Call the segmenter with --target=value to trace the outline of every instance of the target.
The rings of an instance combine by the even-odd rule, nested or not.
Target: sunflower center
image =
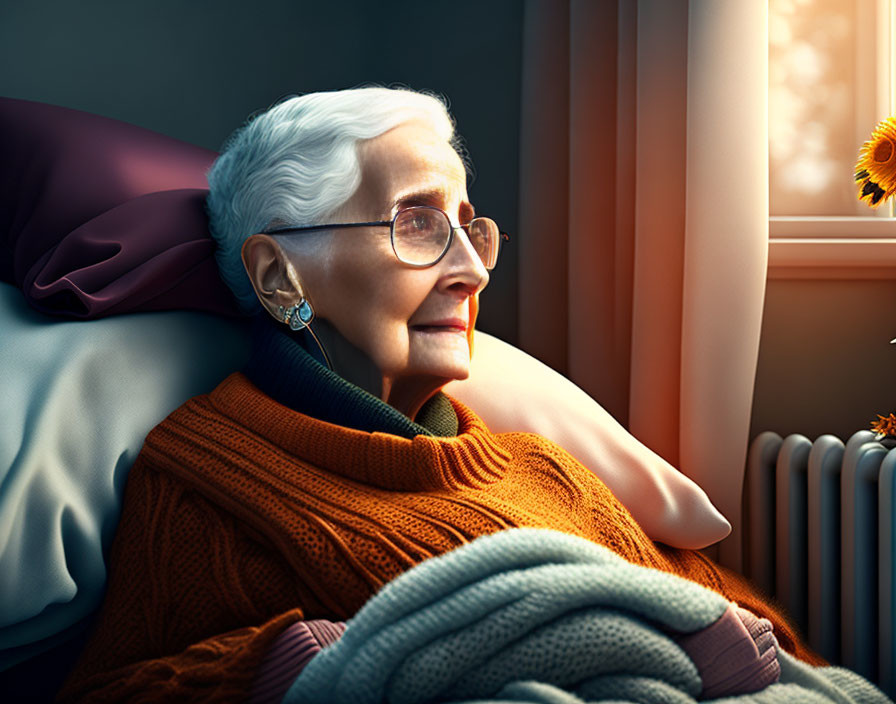
[[[873,160],[876,162],[887,162],[891,157],[894,150],[893,143],[887,139],[883,139],[875,148],[873,154]]]

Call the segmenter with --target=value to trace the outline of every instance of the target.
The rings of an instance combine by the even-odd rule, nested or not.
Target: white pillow
[[[469,379],[449,383],[443,390],[474,410],[493,432],[525,431],[539,434],[557,443],[597,475],[629,511],[650,538],[675,547],[698,549],[719,541],[730,533],[731,526],[698,485],[636,439],[593,399],[565,377],[533,357],[497,338],[476,330],[474,352]]]

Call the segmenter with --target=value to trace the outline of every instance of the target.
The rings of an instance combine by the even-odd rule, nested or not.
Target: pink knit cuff
[[[709,699],[755,692],[779,680],[781,667],[776,655],[777,641],[772,630],[772,624],[766,619],[760,619],[751,612],[732,602],[720,618],[709,626],[695,633],[675,636],[675,640],[685,651],[696,665],[703,684],[701,698]]]
[[[322,620],[294,622],[278,636],[259,668],[249,699],[250,704],[275,704],[280,702],[292,683],[314,656],[323,648],[339,639],[345,629],[345,623]]]

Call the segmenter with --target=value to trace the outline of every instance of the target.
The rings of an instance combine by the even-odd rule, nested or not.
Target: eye
[[[477,227],[472,227],[468,226],[467,229],[470,241],[477,250],[480,249],[486,240],[484,233]]]
[[[466,228],[471,243],[478,252],[483,252],[487,247],[489,239],[488,233],[480,218],[475,218]]]

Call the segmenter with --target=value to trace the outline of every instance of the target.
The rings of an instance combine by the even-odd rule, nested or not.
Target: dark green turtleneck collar
[[[384,432],[410,438],[420,434],[448,437],[458,434],[458,419],[449,399],[440,391],[427,401],[417,414],[416,422],[380,399],[328,369],[318,348],[307,331],[294,332],[284,325],[278,324],[266,314],[259,314],[252,321],[252,352],[244,373],[259,389],[282,405],[320,420],[368,432]]]

